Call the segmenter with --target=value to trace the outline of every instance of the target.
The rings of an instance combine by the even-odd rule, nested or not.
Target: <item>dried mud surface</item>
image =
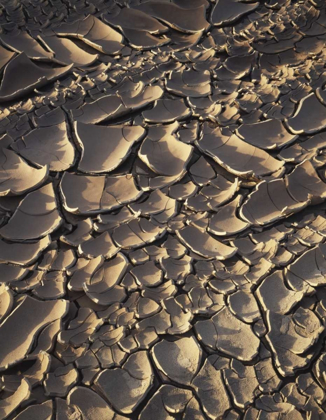
[[[326,419],[326,349],[325,345],[326,287],[326,5],[324,0],[214,0],[2,0],[0,8],[0,419],[33,420],[218,420],[311,420]]]

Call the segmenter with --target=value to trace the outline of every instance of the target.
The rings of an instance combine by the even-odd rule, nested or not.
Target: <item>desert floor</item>
[[[326,360],[325,337],[326,309],[326,4],[325,0],[215,0],[2,0],[0,8],[0,420],[174,420],[326,420]]]

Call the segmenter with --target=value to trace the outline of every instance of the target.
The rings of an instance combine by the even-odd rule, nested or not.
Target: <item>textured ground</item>
[[[0,4],[0,135],[0,419],[39,420],[179,420],[224,419],[267,420],[326,419],[326,362],[325,335],[326,311],[326,173],[326,4],[324,0],[271,0],[258,2],[233,0],[149,0],[2,0]]]

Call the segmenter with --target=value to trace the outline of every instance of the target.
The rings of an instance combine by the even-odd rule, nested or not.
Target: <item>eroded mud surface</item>
[[[324,0],[297,1],[195,0],[5,0],[0,3],[0,369],[0,419],[35,420],[209,420],[269,420],[326,419],[326,352],[325,343],[326,303],[326,172],[326,5]]]

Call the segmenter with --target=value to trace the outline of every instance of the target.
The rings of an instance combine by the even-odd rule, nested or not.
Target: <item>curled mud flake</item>
[[[24,31],[14,31],[6,34],[2,33],[0,39],[3,45],[13,51],[20,53],[24,52],[28,58],[36,60],[45,60],[52,61],[53,57],[53,53],[47,51],[43,49],[41,45],[32,37],[28,33]]]
[[[152,353],[155,364],[159,370],[171,380],[183,385],[190,385],[199,369],[202,351],[199,345],[194,337],[190,337],[188,338],[183,338],[179,340],[170,342],[165,340],[163,340],[154,346]]]
[[[0,327],[0,336],[6,338],[3,342],[0,358],[0,369],[5,370],[10,366],[24,359],[30,351],[36,334],[47,325],[55,320],[60,319],[67,313],[68,306],[67,301],[63,300],[47,301],[41,302],[26,295],[16,308],[4,321]]]
[[[52,400],[48,400],[40,404],[34,404],[30,406],[25,409],[13,419],[17,420],[28,420],[32,418],[37,418],[41,420],[50,420],[52,417],[54,410],[53,402]]]
[[[158,2],[150,1],[135,7],[136,10],[139,10],[157,19],[175,30],[186,33],[195,33],[207,29],[209,25],[205,18],[206,11],[204,5],[199,5],[198,7],[188,8],[184,8],[180,7],[175,4],[162,1]]]
[[[212,11],[211,20],[212,24],[217,26],[221,26],[228,25],[233,22],[239,19],[240,17],[253,11],[259,6],[259,2],[253,2],[232,0],[229,2],[226,0],[218,0]]]
[[[86,418],[90,420],[98,420],[102,419],[115,420],[122,420],[127,418],[119,415],[111,409],[107,402],[97,393],[91,389],[81,386],[76,386],[68,393],[67,400],[68,404],[77,408],[77,412],[76,415],[81,415]]]
[[[25,136],[24,135],[21,141],[16,142],[11,146],[15,151],[38,167],[46,166],[47,165],[51,171],[64,171],[70,168],[73,164],[75,160],[75,150],[68,137],[67,126],[65,122],[45,127],[36,128]]]
[[[312,310],[299,307],[296,311],[287,315],[284,315],[268,311],[267,316],[268,331],[266,338],[271,347],[274,361],[278,372],[283,376],[293,376],[297,370],[306,367],[309,363],[314,353],[314,346],[323,330],[320,320]]]
[[[2,239],[0,241],[0,261],[2,262],[11,263],[23,266],[27,266],[35,262],[40,256],[44,250],[48,247],[51,242],[50,236],[48,235],[38,241],[17,243],[18,242],[8,242]]]
[[[86,173],[95,173],[110,172],[117,168],[122,162],[126,160],[131,151],[133,145],[144,137],[145,131],[141,126],[111,126],[107,127],[90,124],[85,124],[81,122],[75,122],[75,129],[78,142],[82,150],[82,155],[78,167],[79,170]]]
[[[101,392],[117,411],[121,412],[124,414],[131,414],[146,396],[153,384],[154,376],[147,352],[145,351],[139,351],[129,357],[122,367],[115,369],[102,371],[95,381],[95,387],[101,391]]]
[[[287,131],[280,120],[274,120],[272,119],[264,121],[251,124],[245,124],[241,125],[237,131],[237,134],[245,141],[249,143],[262,149],[268,150],[273,149],[278,149],[288,145],[296,140],[298,136],[292,134]]]
[[[47,184],[47,185],[29,194],[22,200],[17,209],[7,224],[0,229],[0,234],[5,238],[11,240],[24,240],[37,239],[46,236],[56,230],[61,225],[63,221],[57,209],[57,201],[52,184]]]
[[[242,196],[239,196],[233,200],[233,201],[218,209],[216,214],[211,217],[209,223],[208,231],[218,236],[232,235],[240,232],[248,228],[250,225],[249,223],[242,220],[238,217],[236,213],[242,200]]]
[[[0,403],[0,415],[2,419],[5,419],[19,407],[23,402],[29,398],[31,392],[31,388],[29,383],[27,379],[23,378],[20,384],[15,392],[11,395],[6,398],[2,399]]]
[[[0,102],[8,101],[19,98],[31,92],[36,88],[40,88],[49,83],[56,80],[65,75],[71,70],[72,65],[54,68],[41,67],[30,60],[24,52],[22,52],[11,60],[6,66],[3,73],[3,78],[0,87]]]
[[[248,144],[235,134],[229,133],[225,134],[218,128],[212,128],[206,123],[204,126],[203,135],[196,143],[201,151],[209,156],[228,171],[239,176],[254,176],[259,177],[270,174],[279,170],[283,167],[284,162],[278,161],[266,152],[254,146]]]
[[[152,171],[160,175],[172,177],[174,176],[180,179],[185,173],[187,164],[191,158],[193,150],[192,146],[183,143],[177,140],[175,136],[168,134],[157,140],[153,140],[149,137],[146,137],[141,146],[139,153],[140,158]]]
[[[39,39],[44,45],[47,49],[53,53],[53,61],[57,62],[63,65],[70,65],[72,64],[76,67],[83,67],[92,65],[98,58],[98,54],[92,54],[87,52],[81,48],[75,43],[71,40],[67,38],[54,36],[47,36],[39,35]]]
[[[205,321],[199,321],[195,326],[196,334],[202,343],[213,349],[222,351],[224,353],[241,361],[252,361],[257,355],[260,342],[254,333],[251,326],[245,323],[232,314],[232,312],[226,307],[221,310],[209,320]]]
[[[178,237],[189,249],[198,254],[206,258],[215,258],[219,260],[223,260],[231,257],[236,253],[237,249],[233,247],[224,244],[215,239],[206,232],[194,226],[188,226],[176,232]]]
[[[315,93],[311,93],[300,101],[297,109],[293,117],[289,118],[287,122],[290,131],[295,134],[312,134],[322,130],[326,127],[325,106],[320,102]]]
[[[105,24],[94,16],[90,15],[80,21],[77,21],[72,24],[68,24],[64,23],[55,29],[55,33],[59,36],[63,36],[81,39],[84,43],[105,54],[117,54],[123,47],[123,36],[108,25]]]
[[[83,176],[66,172],[62,178],[60,188],[64,206],[67,211],[78,214],[97,214],[102,213],[122,207],[123,204],[131,202],[139,198],[143,193],[137,189],[134,178],[130,174],[117,176]]]
[[[0,180],[0,196],[21,195],[35,189],[41,185],[47,180],[49,170],[48,165],[42,166],[38,169],[31,166],[12,150],[3,148],[0,152],[0,165],[1,169]]]

